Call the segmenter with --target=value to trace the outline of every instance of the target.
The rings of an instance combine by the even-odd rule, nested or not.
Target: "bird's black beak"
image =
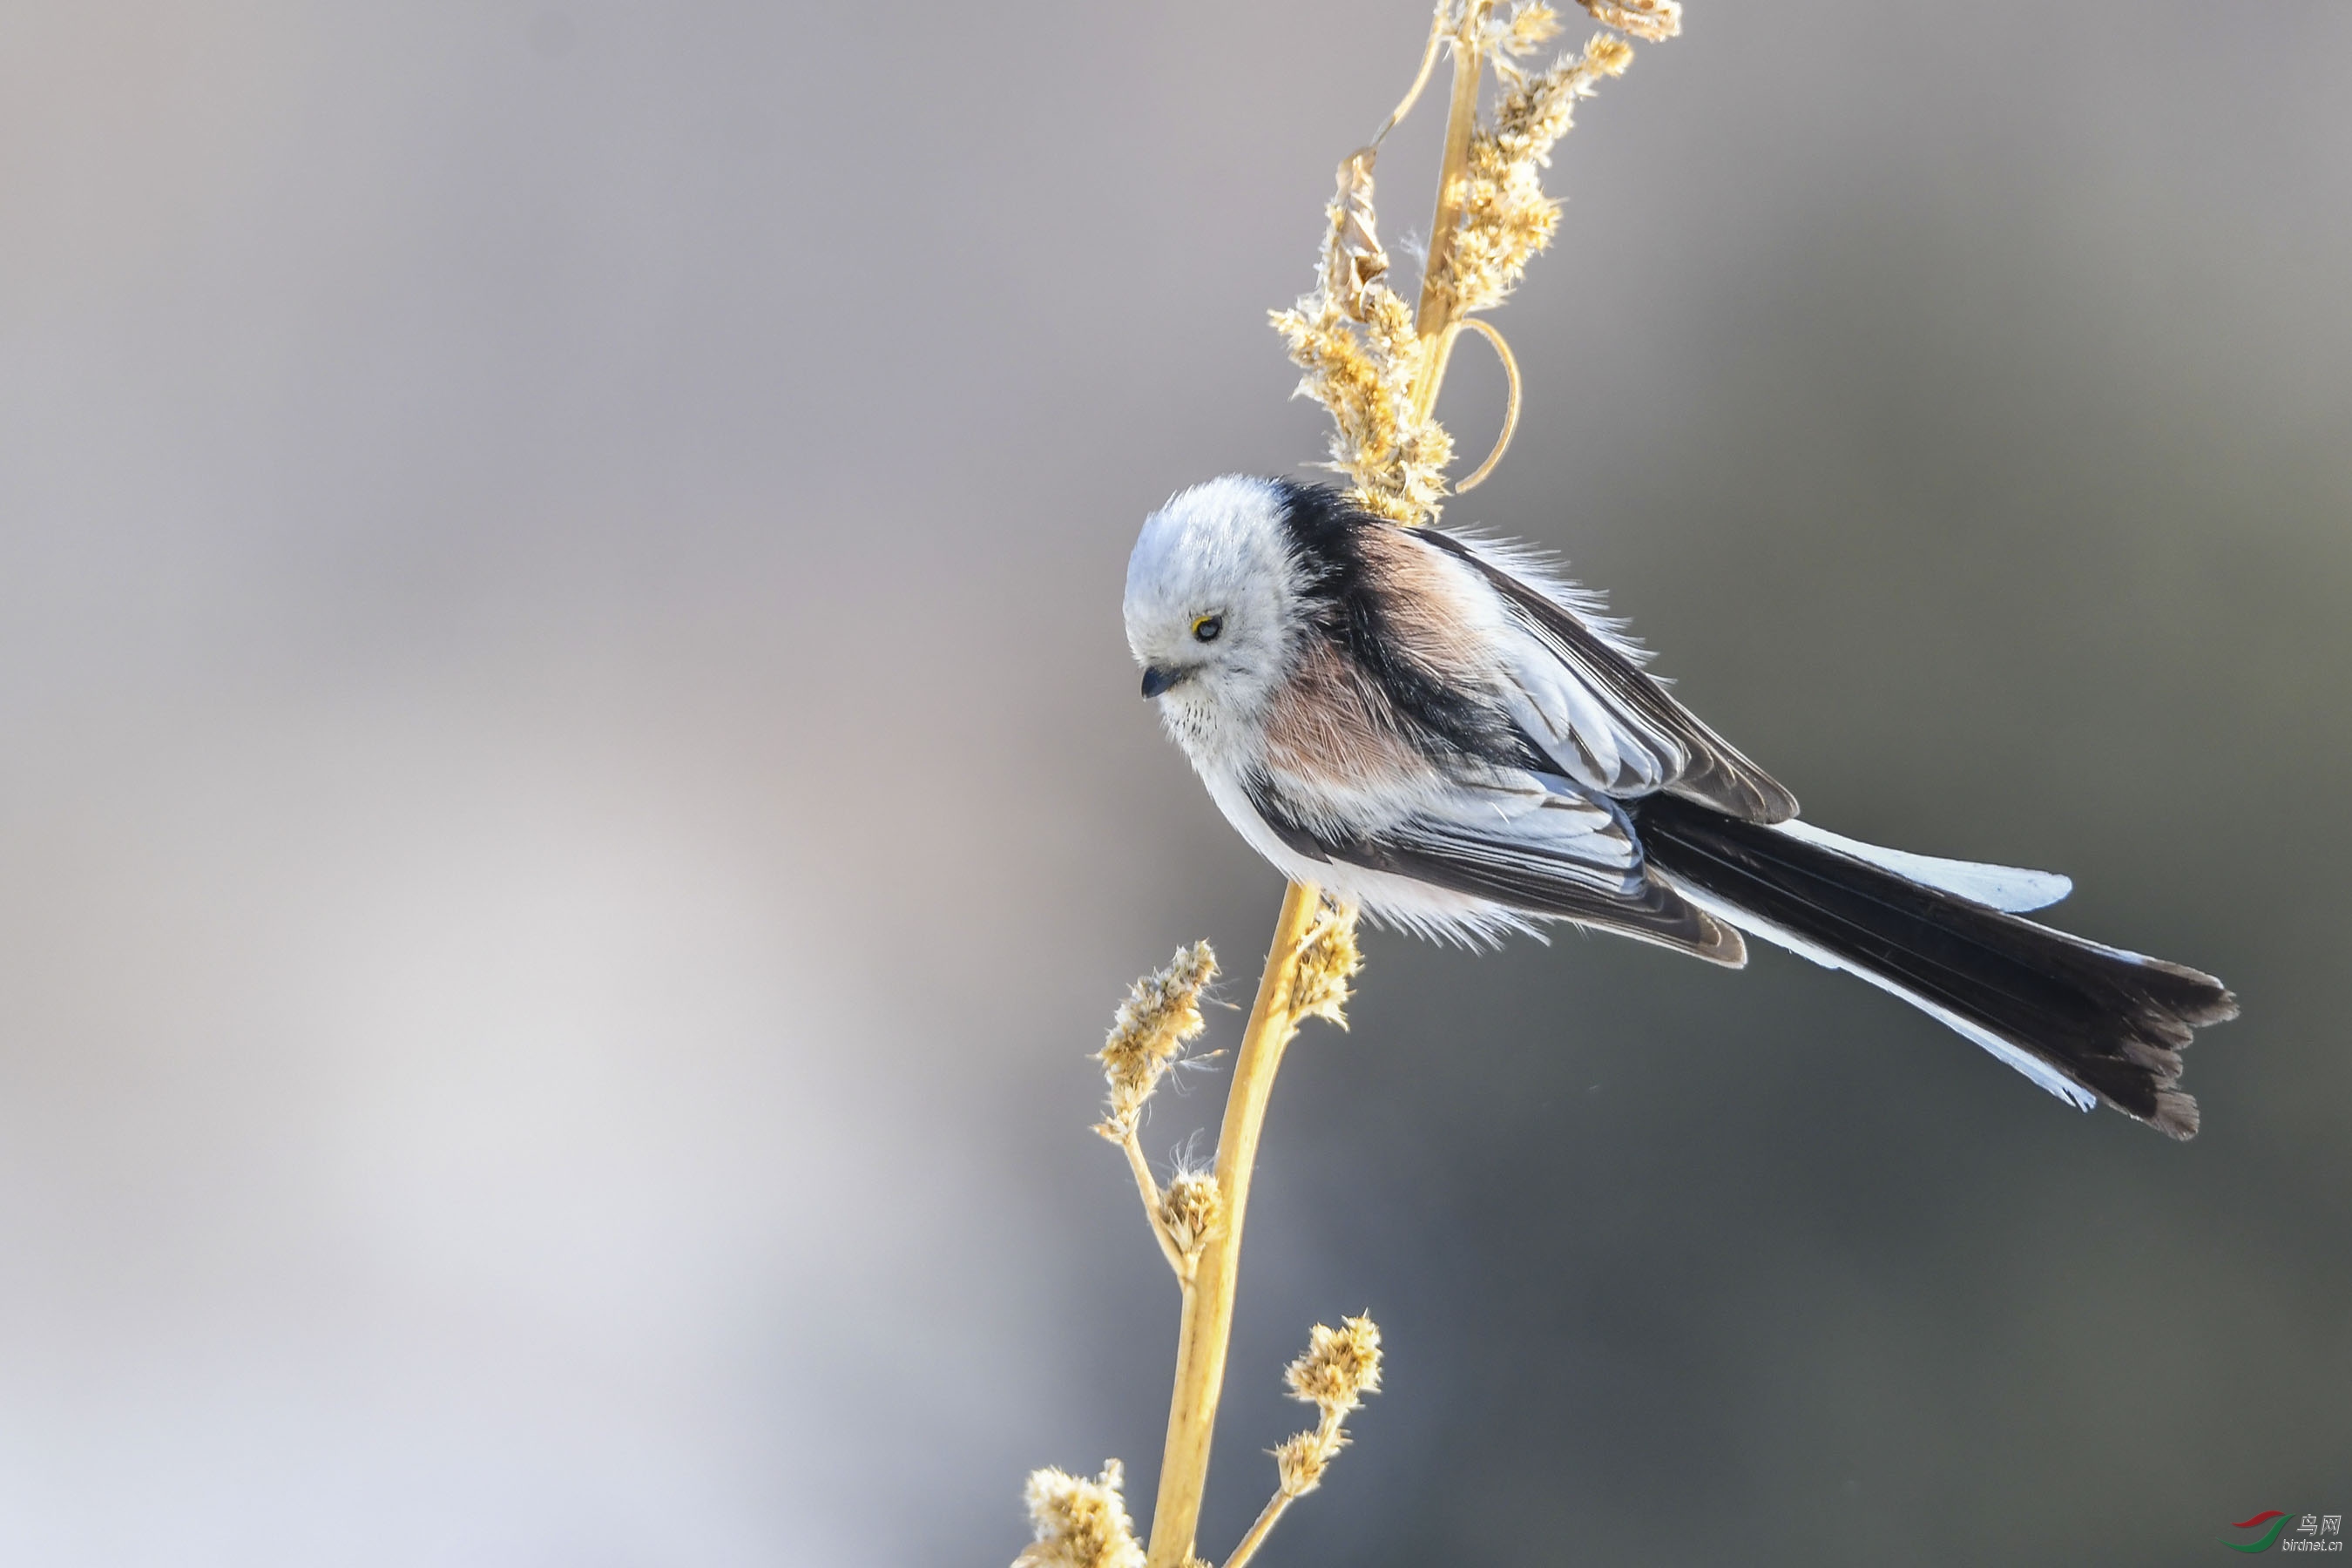
[[[1141,695],[1146,699],[1155,699],[1169,689],[1181,679],[1182,672],[1173,671],[1164,667],[1154,665],[1146,668],[1141,679]]]

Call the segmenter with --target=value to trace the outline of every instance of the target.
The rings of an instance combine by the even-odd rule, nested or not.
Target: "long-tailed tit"
[[[2065,897],[2071,882],[2052,873],[1922,857],[1850,841],[1800,822],[1793,795],[1675,700],[1595,602],[1520,550],[1432,528],[1405,529],[1351,507],[1337,490],[1286,481],[1229,476],[1184,490],[1146,521],[1129,563],[1123,613],[1143,688],[1227,818],[1277,869],[1421,934],[1486,941],[1548,918],[1612,931],[1734,967],[1745,963],[1744,932],[1852,973],[1915,1005],[2080,1109],[2102,1101],[2180,1139],[2195,1134],[2199,1109],[2177,1083],[2192,1028],[2235,1016],[2236,1001],[2214,977],[2017,918]]]

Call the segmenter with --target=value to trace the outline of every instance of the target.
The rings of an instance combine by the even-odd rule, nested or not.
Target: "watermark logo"
[[[2342,1552],[2342,1515],[2305,1513],[2295,1519],[2283,1510],[2270,1510],[2229,1526],[2233,1531],[2260,1532],[2245,1540],[2221,1542],[2231,1549],[2246,1554],[2276,1549],[2287,1552]]]

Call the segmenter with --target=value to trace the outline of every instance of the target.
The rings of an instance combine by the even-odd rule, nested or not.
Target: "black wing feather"
[[[1736,968],[1745,963],[1745,943],[1737,931],[1708,915],[1638,865],[1629,873],[1544,851],[1538,847],[1482,839],[1438,824],[1412,823],[1381,835],[1340,837],[1319,833],[1285,810],[1271,781],[1259,776],[1246,784],[1250,803],[1275,833],[1293,850],[1313,860],[1345,864],[1396,875],[1457,893],[1495,901],[1513,910],[1606,929]]]

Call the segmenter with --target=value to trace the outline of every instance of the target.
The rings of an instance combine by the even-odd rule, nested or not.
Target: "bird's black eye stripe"
[[[1222,615],[1208,615],[1198,617],[1192,624],[1192,634],[1199,642],[1207,643],[1215,641],[1222,633],[1223,621]]]

